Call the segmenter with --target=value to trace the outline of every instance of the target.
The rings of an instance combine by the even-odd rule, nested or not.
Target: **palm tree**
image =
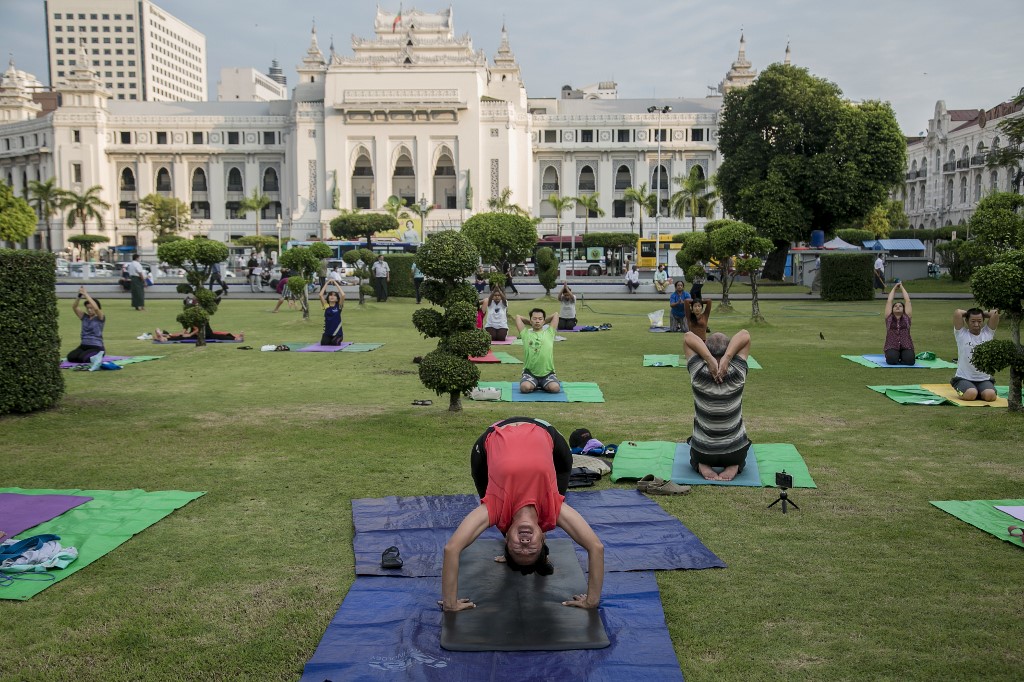
[[[45,181],[30,181],[28,188],[31,203],[39,215],[46,223],[46,237],[47,250],[53,251],[51,228],[51,218],[60,212],[64,190],[57,186],[55,178],[51,178]]]
[[[606,213],[599,205],[599,193],[597,192],[587,195],[583,195],[575,198],[576,206],[582,206],[585,210],[585,234],[588,234],[589,222],[589,218],[592,212],[597,217],[603,217]]]
[[[404,217],[408,217],[408,213],[404,210],[407,204],[407,200],[394,195],[387,198],[387,200],[382,208],[389,214],[393,216],[396,220]]]
[[[81,223],[83,230],[83,235],[87,233],[87,222],[91,219],[95,220],[100,229],[104,227],[103,211],[110,209],[110,205],[98,196],[102,189],[101,185],[93,185],[83,194],[79,194],[72,191],[64,191],[61,196],[60,205],[61,209],[69,209],[66,222],[68,228],[72,230],[77,223]]]
[[[251,211],[255,212],[256,228],[256,236],[260,236],[260,213],[272,202],[268,195],[260,193],[259,188],[254,188],[251,196],[246,197],[239,202],[238,209],[238,215],[244,218],[247,213]]]
[[[561,197],[557,194],[553,193],[548,197],[548,201],[556,211],[557,228],[559,239],[562,233],[561,224],[561,218],[564,211],[571,209],[575,206],[576,198],[569,196]]]
[[[639,188],[630,187],[625,190],[624,195],[624,199],[631,201],[639,206],[639,237],[643,239],[643,214],[646,212],[649,217],[653,216],[656,208],[657,197],[656,193],[649,191],[646,183],[642,183]]]
[[[528,213],[521,207],[511,202],[512,191],[509,187],[505,187],[500,193],[498,197],[492,198],[488,200],[488,206],[493,212],[504,213],[510,213],[523,216],[528,216]]]
[[[670,212],[680,218],[684,218],[688,210],[690,214],[692,223],[692,231],[696,232],[696,217],[707,213],[707,203],[716,196],[712,181],[704,177],[702,169],[698,166],[694,166],[688,176],[677,176],[674,181],[680,186],[680,190],[673,194],[669,202]]]

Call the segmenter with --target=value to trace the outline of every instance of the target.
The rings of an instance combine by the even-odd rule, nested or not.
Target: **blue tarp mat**
[[[688,443],[679,443],[677,446],[673,466],[671,480],[676,483],[692,485],[750,486],[761,488],[762,484],[753,444],[748,450],[743,471],[731,481],[719,481],[707,480],[691,467],[690,460],[690,447]]]
[[[357,575],[380,575],[413,577],[440,576],[444,544],[464,517],[480,503],[475,495],[448,496],[367,498],[352,500],[353,524],[355,529],[354,548]],[[606,572],[626,571],[721,568],[727,566],[677,519],[666,512],[655,502],[634,490],[603,490],[586,492],[569,492],[565,500],[584,517],[604,544]],[[402,569],[384,569],[380,567],[381,553],[391,545],[399,547],[404,563]],[[557,528],[547,534],[549,538],[568,538],[564,531]],[[576,550],[582,565],[586,565],[586,551],[577,545]],[[481,537],[502,538],[496,529],[490,528]]]
[[[440,596],[440,578],[393,579],[384,577],[357,577],[300,678],[302,682],[404,680],[415,682],[449,682],[453,680],[484,680],[495,682],[530,680],[587,680],[591,682],[618,682],[637,679],[681,682],[683,678],[664,619],[659,592],[653,572],[609,573],[605,578],[600,611],[611,645],[606,649],[533,652],[453,652],[440,649],[442,613],[435,604]]]
[[[565,390],[561,390],[557,393],[551,393],[538,389],[530,393],[523,393],[521,392],[519,383],[513,383],[511,397],[511,402],[567,402],[568,400]]]

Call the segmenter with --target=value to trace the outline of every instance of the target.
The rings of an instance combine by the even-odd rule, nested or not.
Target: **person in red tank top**
[[[572,596],[562,605],[593,609],[599,605],[604,573],[604,548],[598,537],[580,514],[563,501],[572,465],[572,457],[565,439],[545,421],[516,417],[496,423],[478,439],[471,452],[471,468],[481,505],[468,514],[445,545],[442,572],[442,610],[457,611],[476,607],[470,599],[458,597],[458,572],[460,555],[487,527],[496,526],[506,539],[504,556],[495,559],[525,574],[536,572],[542,575],[550,575],[554,569],[548,561],[544,533],[558,526],[587,551],[589,573],[587,593]]]

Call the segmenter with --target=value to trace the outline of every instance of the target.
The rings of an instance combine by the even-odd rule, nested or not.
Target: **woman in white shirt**
[[[576,297],[564,280],[562,289],[557,297],[560,302],[560,308],[558,326],[558,330],[572,330],[577,324]]]
[[[484,300],[485,319],[484,328],[488,333],[493,341],[505,341],[508,331],[507,300],[502,289],[496,287]]]

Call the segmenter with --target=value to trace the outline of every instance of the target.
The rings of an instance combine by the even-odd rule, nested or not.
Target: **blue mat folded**
[[[355,536],[353,541],[357,575],[381,575],[413,577],[440,576],[444,544],[464,517],[480,503],[475,494],[441,497],[393,497],[352,500],[352,507]],[[586,519],[605,546],[606,572],[624,571],[721,568],[727,566],[677,519],[666,512],[654,501],[633,490],[604,490],[585,492],[569,492],[565,500]],[[381,569],[380,564],[382,550],[393,545],[399,547],[405,565],[400,569]],[[547,534],[549,538],[567,538],[566,533],[557,528]],[[501,538],[499,531],[491,527],[480,537]],[[586,565],[586,552],[580,547],[575,547],[582,565]]]
[[[532,652],[453,652],[440,649],[442,613],[435,604],[440,595],[440,578],[391,579],[384,577],[357,577],[303,672],[301,682],[401,679],[415,681],[487,680],[493,682],[548,679],[611,682],[634,679],[680,681],[684,679],[666,626],[657,584],[652,572],[606,574],[600,610],[611,645],[606,649]]]
[[[513,383],[511,397],[511,402],[568,402],[567,396],[564,389],[556,393],[551,393],[538,389],[530,393],[521,393],[519,383]]]
[[[762,487],[758,465],[755,456],[755,448],[753,444],[748,450],[743,471],[731,481],[721,481],[707,480],[691,467],[690,460],[690,447],[688,443],[677,444],[671,479],[675,483],[694,485],[717,485]]]

